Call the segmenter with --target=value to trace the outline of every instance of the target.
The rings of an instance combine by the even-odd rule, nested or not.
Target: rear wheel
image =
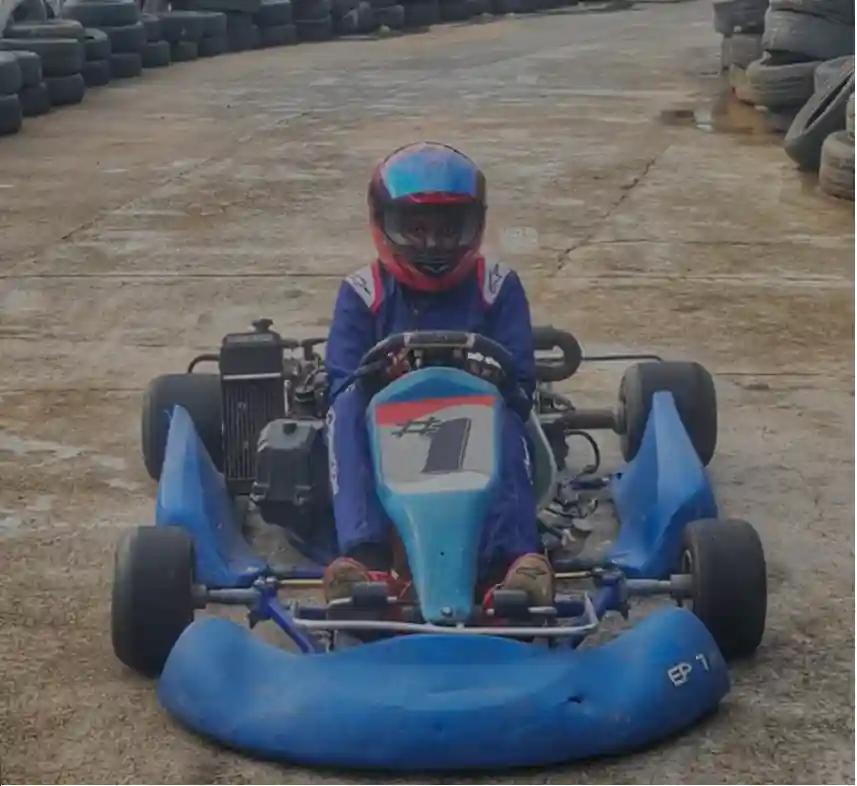
[[[622,454],[626,461],[633,459],[639,451],[652,406],[652,397],[656,392],[665,391],[672,393],[680,417],[701,463],[706,467],[713,457],[716,447],[718,418],[715,386],[711,375],[701,364],[694,362],[644,362],[629,367],[622,377],[619,393],[620,406],[624,416],[624,428],[620,438]]]
[[[726,659],[748,657],[756,651],[764,635],[767,607],[766,561],[761,541],[755,529],[746,521],[734,519],[722,520],[705,519],[691,522],[686,528],[683,539],[680,572],[691,576],[691,606],[694,613],[706,626]]]
[[[160,479],[169,428],[169,420],[174,406],[179,405],[188,411],[198,434],[217,469],[222,471],[223,461],[222,436],[222,413],[220,379],[217,374],[192,373],[164,375],[156,378],[150,383],[144,395],[141,418],[141,445],[144,462],[149,475],[154,480]]]
[[[139,527],[123,537],[115,556],[111,614],[112,642],[115,655],[126,665],[145,676],[157,676],[161,671],[176,641],[193,620],[195,607],[193,595],[194,565],[193,543],[187,533],[175,527]]]

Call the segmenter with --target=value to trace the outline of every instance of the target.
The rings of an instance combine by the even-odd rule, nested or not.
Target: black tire
[[[257,26],[263,29],[267,27],[280,27],[293,24],[293,12],[291,0],[263,0],[260,10],[253,17],[254,21]]]
[[[129,79],[139,77],[142,73],[143,69],[142,62],[142,56],[138,53],[112,53],[110,59],[110,69],[112,79]]]
[[[849,96],[854,92],[854,69],[852,64],[851,69],[842,71],[825,89],[815,92],[800,110],[786,135],[783,145],[784,149],[791,159],[803,170],[814,171],[819,168],[822,144],[830,134],[845,128],[845,110]]]
[[[854,12],[854,3],[848,0],[770,0],[770,8],[777,11],[786,10],[821,17],[840,24],[853,26],[855,21]]]
[[[84,61],[84,46],[81,41],[70,39],[15,39],[1,38],[0,43],[0,50],[13,51],[32,51],[39,55],[42,62],[43,74],[47,77],[61,77],[79,73]]]
[[[80,104],[83,100],[87,89],[85,81],[81,73],[58,77],[46,76],[44,80],[50,96],[51,104],[54,107]]]
[[[200,58],[206,58],[221,55],[229,52],[229,37],[225,35],[223,36],[203,38],[198,45],[198,53]]]
[[[492,12],[497,15],[516,14],[525,14],[534,13],[542,9],[542,5],[540,0],[492,0]]]
[[[184,531],[176,527],[139,527],[122,538],[115,555],[111,610],[111,633],[114,653],[121,662],[145,676],[154,677],[160,674],[175,643],[194,618],[195,606],[193,591],[194,573],[194,552],[192,540]]]
[[[227,13],[227,34],[240,30],[242,31],[250,29],[256,26],[253,20],[253,16],[248,14],[238,13]]]
[[[4,33],[4,37],[21,39],[36,38],[40,39],[52,38],[83,40],[85,36],[85,29],[78,21],[70,19],[54,19],[41,22],[11,24]]]
[[[150,477],[154,480],[160,479],[169,428],[169,413],[176,404],[187,410],[208,453],[218,470],[223,467],[221,396],[220,377],[216,374],[193,374],[163,375],[152,380],[144,395],[141,417],[141,448],[144,464]]]
[[[732,35],[734,28],[731,10],[733,4],[728,0],[725,2],[719,2],[715,1],[713,4],[713,26],[715,31],[722,36],[727,37]]]
[[[144,50],[142,54],[142,64],[144,69],[156,68],[168,66],[172,61],[171,48],[170,43],[165,40],[147,42]]]
[[[473,17],[473,7],[465,0],[453,0],[450,2],[441,2],[439,5],[439,16],[442,22],[446,22],[465,21]]]
[[[386,8],[374,9],[374,13],[375,21],[378,26],[385,26],[392,30],[400,30],[404,28],[405,24],[405,8],[401,5],[394,5]]]
[[[733,519],[722,520],[703,519],[691,522],[684,531],[680,572],[692,574],[692,611],[706,626],[726,659],[749,657],[756,651],[764,635],[767,609],[767,570],[763,547],[757,532],[748,522]]]
[[[419,3],[405,5],[405,28],[424,28],[439,23],[439,11],[437,2],[421,2]]]
[[[261,0],[172,0],[171,5],[174,10],[190,10],[224,12],[222,13],[235,12],[250,15],[257,13],[261,7]]]
[[[140,19],[140,8],[134,0],[69,0],[62,6],[62,14],[64,18],[77,20],[85,27],[99,28],[105,26],[121,26],[137,23]]]
[[[45,114],[52,108],[48,87],[41,81],[39,84],[22,87],[18,95],[22,111],[23,117],[34,117]]]
[[[298,43],[297,31],[295,25],[291,24],[287,25],[260,27],[261,45],[264,48],[282,46],[294,45]]]
[[[814,93],[814,76],[818,62],[806,62],[783,65],[771,65],[763,58],[748,65],[746,72],[748,86],[756,105],[775,109],[802,106]]]
[[[313,20],[323,20],[332,14],[331,0],[296,0],[292,8],[294,21]]]
[[[768,51],[798,53],[812,59],[823,60],[854,54],[854,26],[848,27],[820,17],[784,10],[780,11],[769,9],[765,16],[765,27],[763,37],[763,46]]]
[[[160,19],[156,15],[144,13],[141,17],[141,21],[144,27],[147,42],[157,42],[163,40],[163,33]]]
[[[331,14],[335,23],[354,11],[359,7],[362,0],[331,0]]]
[[[672,392],[679,415],[702,465],[707,466],[713,457],[716,448],[718,424],[716,390],[711,374],[698,362],[666,362],[644,362],[629,366],[623,375],[619,391],[620,410],[623,414],[624,424],[620,438],[622,454],[626,461],[633,459],[639,451],[651,408],[653,394],[659,391]]]
[[[37,54],[33,52],[23,51],[10,52],[16,59],[21,73],[21,88],[39,86],[42,82],[43,76],[42,71],[41,60]],[[0,53],[3,57],[8,53]]]
[[[855,124],[855,95],[852,93],[848,100],[846,107],[846,131],[849,137],[852,141],[854,140]]]
[[[829,135],[824,141],[822,146],[819,173],[819,186],[822,192],[830,196],[851,201],[855,201],[855,145],[853,137],[846,131],[838,131]]]
[[[232,52],[238,52],[258,49],[261,45],[261,36],[259,28],[253,24],[236,27],[231,25],[228,31],[229,50]]]
[[[715,0],[713,6],[715,30],[722,35],[729,36],[736,32],[752,33],[762,31],[764,27],[764,15],[768,5],[768,0]]]
[[[110,58],[99,60],[89,60],[84,63],[81,73],[85,82],[88,87],[99,87],[107,85],[111,82],[112,75]]]
[[[178,41],[170,44],[171,59],[175,63],[196,61],[199,57],[198,44],[193,41]]]
[[[100,30],[92,28],[86,28],[86,38],[84,39],[85,59],[97,61],[102,60],[108,60],[112,52],[110,40],[106,33]]]
[[[14,9],[10,18],[15,22],[31,22],[46,21],[48,18],[48,8],[47,3],[42,0],[22,0]]]
[[[10,95],[15,94],[20,90],[23,85],[23,77],[22,70],[17,57],[14,53],[6,52],[0,52],[0,95]]]
[[[199,13],[192,11],[170,11],[159,14],[163,38],[171,43],[188,41],[197,42],[204,36],[204,22],[202,17]]]
[[[299,40],[305,42],[316,42],[327,41],[333,38],[333,30],[332,17],[328,16],[323,19],[314,19],[296,20],[295,24],[297,28],[297,32]]]
[[[135,24],[118,27],[103,27],[102,29],[107,35],[111,43],[111,53],[136,53],[141,54],[146,44],[146,33],[144,25],[140,22],[134,23]]]
[[[759,59],[762,55],[763,51],[761,43],[761,36],[757,34],[736,33],[727,39],[723,39],[728,42],[728,65],[734,64],[746,68],[753,62]]]
[[[814,91],[822,90],[826,88],[842,73],[843,69],[854,69],[854,56],[844,56],[819,63],[814,74]]]
[[[202,38],[213,38],[226,36],[228,28],[227,17],[225,13],[219,12],[209,12],[199,12],[200,17],[203,25],[203,34]]]
[[[17,133],[21,129],[23,122],[23,112],[20,100],[17,94],[0,96],[0,137]]]

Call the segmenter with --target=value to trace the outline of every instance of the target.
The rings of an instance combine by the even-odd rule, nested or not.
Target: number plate
[[[381,404],[374,410],[382,478],[392,488],[406,483],[410,492],[425,492],[460,489],[475,489],[488,485],[495,471],[495,396],[478,395]]]

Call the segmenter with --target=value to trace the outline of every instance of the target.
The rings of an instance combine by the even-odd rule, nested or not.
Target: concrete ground
[[[238,55],[183,65],[89,94],[82,106],[28,121],[22,134],[0,141],[0,400],[0,766],[4,783],[373,783],[381,779],[274,766],[218,751],[179,729],[157,707],[151,685],[128,674],[111,655],[108,624],[112,553],[122,529],[151,520],[153,492],[139,457],[139,393],[153,375],[181,369],[191,356],[264,314],[289,336],[324,330],[340,277],[370,258],[363,208],[366,179],[375,160],[398,144],[428,136],[460,145],[484,166],[490,182],[491,242],[525,277],[536,319],[574,330],[589,350],[624,347],[701,360],[716,374],[722,424],[719,450],[712,467],[727,514],[751,519],[763,535],[770,571],[769,627],[756,661],[734,669],[734,689],[715,718],[672,742],[636,756],[544,771],[445,780],[450,783],[843,783],[854,778],[853,206],[820,197],[753,118],[721,100],[710,4],[702,1],[502,20],[380,41],[352,41]],[[619,372],[585,370],[570,389],[613,399]]]

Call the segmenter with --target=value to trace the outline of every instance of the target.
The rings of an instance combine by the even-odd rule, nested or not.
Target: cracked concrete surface
[[[588,350],[630,348],[701,360],[716,374],[722,425],[713,471],[725,514],[747,518],[760,530],[768,553],[771,597],[768,633],[756,661],[734,668],[734,690],[716,717],[675,740],[633,757],[519,774],[452,777],[437,782],[840,783],[854,778],[853,207],[823,198],[795,173],[776,142],[742,120],[739,135],[661,124],[663,110],[718,107],[717,46],[708,2],[639,6],[619,12],[577,11],[436,29],[429,34],[382,41],[348,41],[239,55],[179,66],[88,95],[84,105],[28,121],[22,134],[2,141],[4,164],[0,180],[0,469],[0,641],[3,687],[0,702],[0,766],[6,782],[295,783],[376,782],[381,778],[271,766],[214,749],[175,727],[156,706],[151,685],[124,672],[110,652],[108,610],[113,547],[122,529],[151,519],[153,491],[138,455],[139,392],[152,376],[182,368],[191,355],[265,314],[287,335],[324,331],[339,278],[366,261],[371,250],[364,226],[365,181],[375,160],[398,144],[428,136],[462,146],[486,168],[490,189],[490,242],[524,275],[536,319],[575,330]],[[614,397],[620,369],[590,369],[568,386],[585,403]]]

